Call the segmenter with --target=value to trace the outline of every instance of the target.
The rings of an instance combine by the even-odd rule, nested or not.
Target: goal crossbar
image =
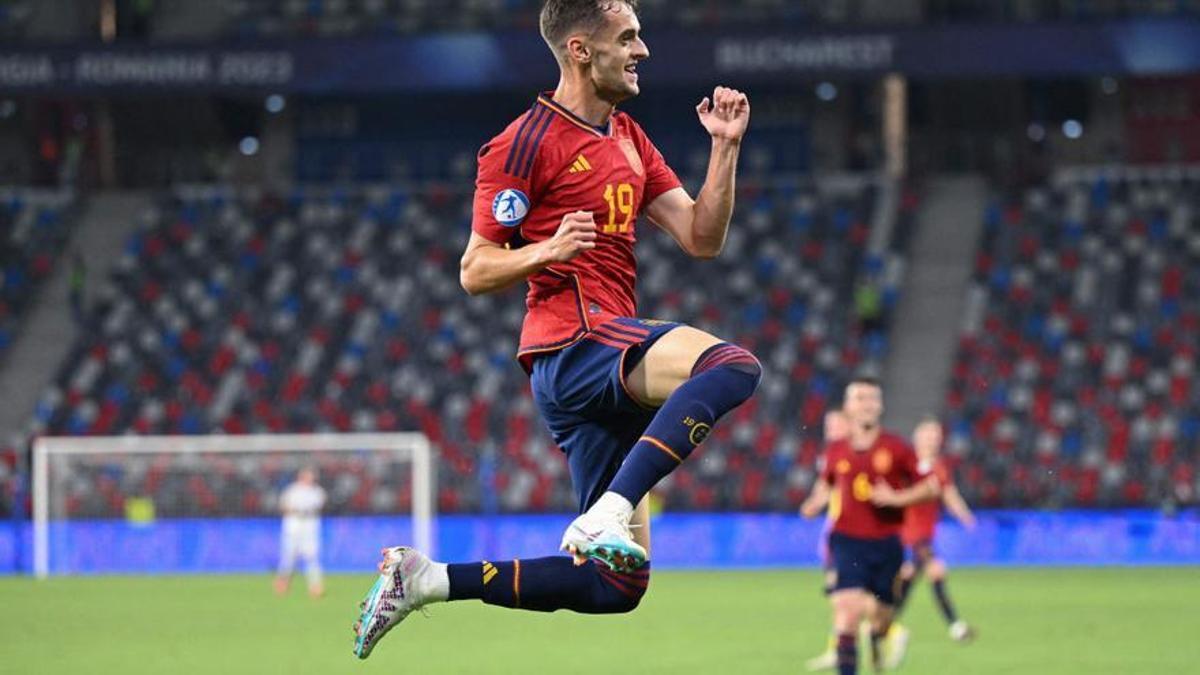
[[[33,448],[33,571],[37,578],[49,576],[49,524],[50,520],[49,467],[51,455],[155,454],[303,452],[390,451],[412,463],[412,509],[414,545],[434,555],[433,521],[436,515],[434,451],[427,437],[419,433],[315,433],[300,434],[198,435],[193,436],[163,435],[95,437],[43,437],[36,439]]]

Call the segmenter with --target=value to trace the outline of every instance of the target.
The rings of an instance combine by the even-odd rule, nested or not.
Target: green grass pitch
[[[416,614],[389,635],[366,663],[352,657],[352,626],[359,597],[373,581],[371,575],[332,577],[326,598],[312,602],[298,588],[287,598],[273,596],[269,577],[69,578],[38,582],[25,578],[0,578],[0,673],[138,674],[337,673],[727,673],[800,673],[803,661],[822,649],[830,616],[814,570],[656,573],[643,606],[631,616],[609,617],[524,613],[468,603],[432,607],[428,618]],[[925,585],[918,587],[904,622],[914,631],[909,660],[900,672],[916,674],[1119,674],[1200,672],[1200,573],[1195,569],[965,569],[952,571],[950,590],[964,616],[979,627],[981,639],[967,647],[950,642]]]

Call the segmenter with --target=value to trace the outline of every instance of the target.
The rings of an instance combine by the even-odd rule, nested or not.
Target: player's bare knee
[[[944,562],[939,559],[932,559],[926,566],[927,575],[932,582],[940,581],[944,579],[947,571]]]
[[[867,615],[866,597],[863,593],[853,590],[836,591],[832,594],[831,599],[834,611],[834,619],[835,629],[840,632],[856,631],[860,622]]]
[[[855,633],[865,615],[863,612],[855,610],[847,610],[840,612],[835,612],[834,623],[835,630],[840,633]]]

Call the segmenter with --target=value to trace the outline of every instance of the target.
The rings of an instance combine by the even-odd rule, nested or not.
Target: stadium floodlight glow
[[[1027,128],[1027,135],[1030,141],[1037,143],[1042,142],[1046,136],[1046,131],[1044,126],[1037,122],[1032,122]]]
[[[837,98],[838,92],[836,85],[830,82],[822,82],[817,85],[815,92],[818,98],[823,101],[828,102],[832,101]]]
[[[272,94],[266,98],[264,105],[268,113],[275,114],[281,113],[286,108],[286,100],[284,96],[277,94]]]
[[[1062,127],[1062,132],[1067,138],[1072,140],[1080,138],[1083,133],[1083,126],[1079,121],[1072,119],[1068,119],[1063,122]]]
[[[239,144],[239,151],[245,156],[253,156],[257,154],[260,148],[260,142],[255,136],[247,136],[242,139]]]

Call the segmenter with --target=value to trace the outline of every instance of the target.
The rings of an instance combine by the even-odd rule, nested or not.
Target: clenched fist
[[[582,252],[596,247],[597,230],[592,211],[577,211],[564,216],[559,228],[551,239],[545,241],[547,260],[552,263],[570,261]]]
[[[696,108],[701,123],[713,138],[740,142],[746,131],[750,116],[750,104],[747,96],[741,91],[725,87],[716,87],[711,98],[705,97]]]

